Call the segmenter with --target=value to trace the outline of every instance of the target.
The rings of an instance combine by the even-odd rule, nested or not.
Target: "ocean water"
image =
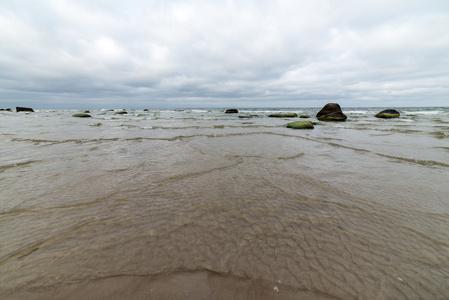
[[[400,108],[400,119],[380,119],[373,117],[381,108],[342,108],[349,119],[345,122],[318,122],[314,117],[320,108],[294,108],[262,109],[240,109],[239,114],[225,114],[223,109],[127,110],[128,114],[120,115],[109,109],[90,110],[91,118],[71,117],[80,110],[38,110],[33,113],[0,112],[0,295],[7,299],[80,297],[79,291],[93,284],[92,290],[100,299],[109,290],[125,290],[128,297],[154,299],[159,298],[204,299],[211,295],[220,295],[221,299],[254,298],[264,289],[263,298],[296,299],[449,299],[449,108]],[[309,115],[316,124],[314,130],[293,130],[285,127],[286,123],[300,119],[268,118],[271,112],[293,112]],[[134,281],[141,284],[127,289]]]

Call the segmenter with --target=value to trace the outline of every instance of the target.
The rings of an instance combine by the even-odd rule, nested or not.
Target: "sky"
[[[207,1],[193,0],[178,1],[126,0],[0,0],[0,108],[20,106],[39,108],[91,108],[248,107],[319,107],[329,102],[336,102],[343,106],[362,107],[449,106],[449,0],[443,0],[238,0]]]

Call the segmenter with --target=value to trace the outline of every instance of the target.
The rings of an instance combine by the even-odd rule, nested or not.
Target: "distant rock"
[[[308,115],[300,115],[299,118],[310,118],[310,116]]]
[[[143,109],[143,111],[148,112],[150,110],[148,109]]]
[[[292,122],[287,124],[286,126],[289,128],[298,129],[313,129],[314,127],[313,123],[310,121],[295,121],[297,122]]]
[[[116,114],[114,115],[127,114],[129,113],[125,111],[119,111],[114,113]]]
[[[348,118],[347,117],[342,111],[340,105],[336,103],[328,103],[318,112],[316,116],[319,120],[324,121],[344,121]]]
[[[386,109],[376,114],[375,117],[380,118],[398,118],[400,115],[401,114],[397,111],[393,109]]]
[[[74,114],[73,117],[85,118],[90,117],[91,117],[91,115],[84,113],[77,113],[79,114]]]
[[[224,112],[228,114],[234,113],[238,113],[238,110],[236,109],[228,109]]]
[[[26,112],[33,112],[35,111],[31,108],[25,107],[16,107],[16,111],[19,112],[23,111]]]
[[[5,111],[12,112],[12,109],[10,108],[2,109],[4,108],[0,109],[0,111]]]
[[[273,113],[275,114],[271,114],[267,117],[283,118],[290,118],[297,117],[299,116],[295,113]]]

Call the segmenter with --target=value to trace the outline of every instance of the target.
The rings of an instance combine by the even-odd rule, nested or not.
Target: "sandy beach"
[[[449,204],[446,199],[449,188],[442,183],[448,176],[448,150],[439,134],[448,117],[446,110],[403,112],[401,119],[390,121],[376,119],[372,110],[353,109],[345,123],[320,122],[311,130],[296,130],[284,127],[291,119],[266,117],[270,112],[251,110],[239,114],[256,116],[244,119],[225,114],[220,110],[137,112],[122,116],[101,110],[91,112],[94,117],[88,120],[71,118],[72,111],[39,111],[31,115],[7,115],[9,127],[1,136],[3,148],[0,181],[2,197],[0,211],[0,294],[3,299],[377,299],[446,299],[449,295]]]

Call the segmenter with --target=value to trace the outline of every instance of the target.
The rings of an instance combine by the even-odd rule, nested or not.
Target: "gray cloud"
[[[387,106],[448,105],[449,85],[449,2],[444,0],[414,1],[333,1],[327,0],[293,1],[76,1],[61,0],[32,1],[17,1],[0,4],[0,107],[23,102],[35,107],[176,106],[318,106],[330,100],[353,106]]]

